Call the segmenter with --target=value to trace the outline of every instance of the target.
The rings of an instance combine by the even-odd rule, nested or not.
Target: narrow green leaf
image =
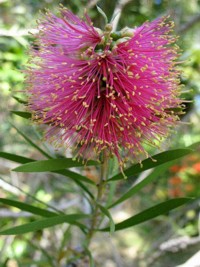
[[[62,215],[51,217],[44,219],[39,220],[29,223],[18,226],[4,230],[0,232],[0,235],[15,235],[24,234],[29,232],[33,232],[47,228],[60,224],[65,223],[76,225],[84,227],[85,226],[81,224],[76,221],[78,220],[90,217],[88,216],[90,215],[82,214],[71,214],[69,215]]]
[[[29,138],[16,127],[12,124],[11,124],[14,129],[27,141],[30,145],[36,149],[42,154],[46,157],[50,159],[53,158],[49,155],[42,149],[33,142],[32,142],[30,138]]]
[[[115,224],[115,231],[116,231],[128,228],[142,223],[159,216],[165,214],[174,209],[182,205],[183,205],[192,200],[191,198],[175,198],[177,199],[172,199],[161,203],[154,206],[141,212],[141,213],[135,215],[126,220],[122,221],[121,223]],[[99,229],[102,231],[109,231],[109,227],[105,227],[107,228]]]
[[[92,182],[87,181],[90,180],[86,177],[71,171],[64,169],[66,170],[54,171],[54,173],[57,173],[69,178],[73,179],[76,184],[80,187],[93,199],[94,199],[94,196],[90,191],[82,182],[86,182],[90,184],[94,185],[96,184],[91,181]]]
[[[49,267],[57,267],[54,262],[54,258],[53,258],[50,253],[49,255],[48,249],[47,251],[46,249],[42,247],[38,244],[40,242],[34,243],[34,241],[33,240],[23,237],[22,236],[22,240],[23,240],[31,246],[34,250],[38,250],[38,251],[42,252],[42,253],[47,260],[49,265]],[[43,266],[47,266],[46,264],[48,263],[44,262],[43,265]],[[34,263],[31,261],[29,266],[32,266],[30,265]],[[38,264],[35,266],[39,266]]]
[[[94,258],[93,260],[92,254],[89,249],[85,246],[84,245],[85,252],[89,257],[90,262],[90,266],[88,267],[95,267]]]
[[[74,180],[77,185],[83,189],[93,200],[94,198],[94,196],[90,191],[82,182],[86,182],[86,179],[90,180],[88,178],[78,174],[74,172],[69,171],[65,169],[66,170],[54,171],[54,173],[56,173],[60,174],[66,177],[68,177]],[[94,184],[87,181],[87,183],[89,183],[95,185],[95,182]],[[83,179],[81,178],[84,177]],[[79,179],[80,177],[80,181]]]
[[[16,96],[11,96],[16,100],[18,100],[16,101],[22,104],[26,104],[29,103],[25,100],[21,98]]]
[[[73,179],[77,181],[77,180],[80,181],[94,185],[95,185],[95,182],[91,180],[85,176],[82,175],[78,173],[70,171],[71,170],[64,169],[66,170],[59,170],[54,172],[57,173],[58,173]]]
[[[11,111],[11,113],[26,119],[30,119],[32,117],[31,113],[22,111]]]
[[[6,159],[7,159],[14,162],[20,163],[22,164],[32,162],[36,160],[33,159],[21,156],[18,155],[5,152],[0,152],[0,157]]]
[[[27,204],[22,202],[16,201],[10,199],[0,198],[0,203],[2,203],[10,206],[15,207],[21,210],[32,213],[32,214],[39,215],[43,217],[49,217],[56,216],[59,214],[57,213],[43,209]]]
[[[115,229],[115,224],[111,215],[109,211],[104,207],[98,204],[99,207],[103,214],[105,214],[108,218],[110,222],[110,233],[114,233]]]
[[[190,149],[177,149],[175,150],[171,150],[160,153],[142,161],[141,164],[138,163],[131,166],[131,167],[124,171],[124,174],[129,178],[130,178],[134,175],[140,173],[144,171],[155,167],[165,163],[182,157],[192,152],[192,150]],[[107,180],[109,181],[113,181],[117,180],[124,179],[124,175],[121,173],[120,173]]]
[[[14,169],[13,170],[13,171],[20,172],[40,172],[53,171],[62,170],[66,168],[77,167],[81,167],[85,165],[82,162],[76,161],[71,158],[59,158],[57,159],[53,159],[37,161],[29,163],[24,164]],[[93,161],[88,161],[87,163],[88,167],[90,165],[95,165],[98,163]]]
[[[192,144],[189,146],[187,147],[190,149],[194,150],[194,151],[199,148],[200,144],[200,140],[199,142],[196,142]]]
[[[105,21],[105,25],[106,24],[108,23],[108,19],[104,11],[97,5],[96,6],[98,11],[103,17]]]
[[[91,180],[86,177],[79,174],[78,173],[67,170],[62,170],[58,171],[53,171],[53,173],[61,174],[62,175],[66,177],[70,178],[82,188],[93,200],[94,198],[93,194],[88,190],[88,188],[81,182],[84,182],[95,185],[95,183]],[[22,164],[30,162],[34,162],[36,160],[28,158],[17,155],[4,152],[0,152],[0,157],[10,160],[14,162],[22,163]]]
[[[0,158],[2,158],[10,160],[14,162],[20,163],[23,164],[32,162],[36,162],[36,160],[29,158],[18,155],[0,151]],[[55,173],[61,174],[68,177],[74,179],[72,180],[77,180],[88,183],[95,185],[95,183],[91,180],[84,176],[78,173],[68,170],[62,170],[58,171],[51,171]]]
[[[155,179],[161,174],[165,172],[172,164],[171,161],[170,163],[166,163],[161,166],[160,166],[156,168],[148,175],[141,181],[139,182],[135,185],[129,190],[124,194],[116,201],[107,208],[109,208],[113,207],[121,203],[131,197],[145,186],[150,183]]]
[[[68,226],[68,227],[64,232],[61,238],[61,242],[59,242],[58,247],[58,251],[57,255],[61,254],[63,250],[63,247],[64,249],[67,243],[68,243],[72,236],[71,225]]]

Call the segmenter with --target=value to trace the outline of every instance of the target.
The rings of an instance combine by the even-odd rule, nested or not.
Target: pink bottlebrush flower
[[[73,147],[81,157],[91,158],[98,157],[103,150],[109,151],[110,155],[116,155],[121,165],[132,155],[134,157],[146,154],[143,143],[153,145],[168,134],[171,127],[175,125],[178,118],[173,109],[181,106],[179,79],[179,73],[176,67],[176,60],[178,56],[178,47],[172,44],[177,40],[171,34],[173,23],[167,21],[166,17],[157,19],[152,22],[147,22],[133,30],[126,28],[117,33],[112,32],[112,27],[108,23],[104,32],[94,27],[89,17],[85,15],[85,21],[79,18],[66,9],[62,8],[60,18],[48,13],[44,19],[39,22],[39,32],[36,36],[35,46],[33,45],[31,52],[31,64],[27,72],[27,78],[29,102],[29,107],[33,114],[34,121],[44,124],[48,124],[48,129],[46,135],[47,139],[60,146]],[[121,156],[121,149],[127,152]]]

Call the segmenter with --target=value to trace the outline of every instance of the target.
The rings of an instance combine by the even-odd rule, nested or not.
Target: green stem
[[[109,165],[109,158],[106,152],[106,150],[103,154],[103,159],[101,167],[101,171],[99,184],[96,186],[98,187],[97,196],[95,202],[93,214],[90,228],[88,233],[86,237],[86,243],[88,247],[90,243],[92,238],[95,233],[95,229],[98,225],[100,220],[99,219],[99,205],[97,204],[101,204],[102,199],[104,194],[103,195],[106,184],[106,181],[108,177]]]

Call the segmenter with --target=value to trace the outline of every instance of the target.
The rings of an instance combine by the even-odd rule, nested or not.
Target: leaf
[[[105,25],[106,24],[108,23],[108,19],[104,11],[97,5],[96,6],[98,11],[103,17],[105,21]]]
[[[93,260],[92,254],[89,249],[85,246],[84,247],[85,253],[88,255],[90,263],[90,266],[88,267],[95,267],[94,258]]]
[[[18,226],[4,230],[0,232],[0,235],[15,235],[24,234],[29,232],[33,232],[54,226],[59,224],[66,223],[73,224],[78,226],[85,227],[85,226],[77,222],[77,220],[78,220],[90,217],[88,216],[90,215],[82,214],[72,214],[68,215],[61,215],[39,220],[29,223]]]
[[[19,209],[24,211],[29,212],[33,214],[42,216],[43,217],[49,217],[56,216],[59,214],[57,213],[43,209],[27,204],[22,202],[16,201],[10,199],[0,198],[0,202],[7,205],[18,208]]]
[[[72,173],[72,177],[71,174],[67,172],[69,170],[59,170],[61,171],[57,171],[53,172],[56,173],[64,175],[66,177],[72,178],[89,196],[93,199],[94,199],[94,196],[90,191],[79,179],[79,174],[75,173],[76,172],[70,172]],[[77,178],[74,178],[76,175],[77,174]],[[86,180],[87,178],[83,176]]]
[[[199,148],[200,144],[200,140],[199,142],[196,142],[192,144],[189,146],[187,147],[190,149],[194,150],[195,151]]]
[[[21,98],[16,96],[11,96],[16,100],[18,100],[16,101],[22,104],[26,104],[29,103],[25,100]]]
[[[26,238],[23,237],[23,240],[28,243],[28,245],[32,247],[35,250],[39,250],[46,258],[49,264],[49,266],[54,267],[56,267],[55,263],[54,265],[54,260],[52,256],[50,255],[52,254],[49,254],[48,250],[47,250],[39,245],[37,241],[36,245],[34,242],[33,244],[33,240]],[[31,266],[33,263],[33,261],[31,261],[29,266]],[[35,266],[39,266],[38,264]],[[44,267],[44,262],[43,265]]]
[[[77,185],[79,185],[93,200],[94,198],[94,196],[90,191],[82,182],[86,182],[90,184],[95,185],[95,183],[86,177],[79,174],[75,172],[70,171],[65,169],[66,170],[54,171],[52,172],[57,173],[69,178],[73,179]]]
[[[21,117],[23,118],[30,119],[32,117],[31,113],[22,111],[11,111],[11,113]]]
[[[0,157],[6,159],[13,161],[13,162],[22,163],[22,164],[32,162],[36,162],[36,160],[29,158],[18,155],[0,151]],[[55,173],[61,174],[68,177],[74,179],[72,180],[77,180],[81,181],[95,185],[95,183],[91,180],[84,176],[78,173],[68,170],[62,170],[58,171],[51,171]]]
[[[77,167],[81,167],[85,165],[82,162],[76,161],[71,158],[59,158],[57,159],[53,159],[37,161],[29,163],[24,164],[14,169],[13,170],[13,171],[20,172],[40,172],[53,171],[62,170],[66,168]],[[87,163],[88,167],[90,165],[95,165],[98,163],[94,161],[88,161]]]
[[[32,142],[30,138],[29,138],[16,127],[12,124],[11,124],[14,129],[28,142],[31,146],[35,148],[42,154],[46,157],[50,159],[53,158],[49,155],[42,149],[33,142]]]
[[[56,255],[62,254],[63,248],[65,248],[66,242],[67,244],[70,239],[71,239],[72,235],[71,230],[71,225],[68,226],[68,227],[64,232],[61,238],[61,241],[59,245],[58,243],[58,254]]]
[[[115,229],[115,224],[111,215],[109,211],[104,207],[98,204],[99,207],[102,212],[103,213],[109,218],[110,224],[110,233],[114,233]]]
[[[121,197],[116,201],[107,208],[110,208],[116,206],[116,205],[121,203],[131,197],[145,186],[150,183],[155,179],[161,174],[165,172],[172,164],[171,161],[170,163],[166,163],[161,166],[160,166],[156,168],[148,175],[141,181],[139,182],[135,185],[129,190]]]
[[[182,157],[192,152],[192,150],[190,149],[178,149],[174,150],[171,150],[160,153],[142,161],[141,164],[138,163],[131,166],[131,167],[124,171],[124,174],[129,178],[130,178],[134,175],[144,171],[155,167],[165,163]],[[124,179],[124,175],[121,173],[119,173],[108,180],[109,182],[112,181],[123,179]]]
[[[90,197],[94,199],[94,197],[93,195],[83,183],[82,185],[82,182],[86,182],[95,185],[95,183],[91,180],[86,177],[79,174],[78,173],[67,170],[62,170],[58,171],[54,171],[52,172],[57,173],[69,178],[70,178],[76,182]],[[0,157],[16,162],[21,163],[26,163],[35,161],[36,160],[24,157],[17,155],[4,152],[0,152]]]
[[[58,173],[73,179],[77,181],[80,181],[94,185],[95,185],[95,182],[91,180],[85,176],[82,175],[78,173],[68,170],[57,170],[59,171],[54,171],[52,172]]]
[[[115,231],[116,231],[128,228],[142,223],[161,215],[165,214],[174,209],[182,205],[183,205],[192,200],[191,198],[175,198],[177,199],[172,199],[161,203],[154,206],[141,212],[141,213],[135,215],[126,220],[122,221],[121,223],[115,224]],[[105,227],[107,228],[100,229],[100,231],[109,231],[109,227]]]
[[[13,161],[13,162],[22,163],[22,164],[32,162],[36,160],[33,159],[21,156],[18,155],[5,152],[0,152],[0,157],[6,159]]]

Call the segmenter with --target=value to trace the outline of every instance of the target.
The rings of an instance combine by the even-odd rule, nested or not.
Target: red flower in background
[[[178,185],[182,184],[182,179],[180,177],[176,176],[175,177],[171,177],[169,181],[170,184],[173,185]]]
[[[193,168],[196,172],[200,172],[200,162],[199,162],[197,163],[196,163],[192,166]]]
[[[181,167],[182,166],[176,165],[174,165],[170,167],[170,171],[175,173],[179,171],[180,171]]]
[[[121,147],[125,149],[128,155],[139,156],[146,153],[141,142],[153,145],[168,134],[171,127],[175,125],[178,118],[173,109],[181,104],[179,97],[179,73],[175,67],[178,54],[178,48],[174,43],[176,39],[170,34],[173,24],[164,17],[151,22],[146,22],[141,26],[131,31],[122,30],[118,37],[112,31],[112,27],[107,25],[104,32],[94,27],[89,17],[85,15],[85,21],[79,18],[66,9],[61,9],[61,17],[49,13],[39,24],[39,34],[35,36],[38,50],[31,48],[31,64],[27,73],[27,78],[29,102],[29,107],[33,114],[33,118],[36,122],[49,125],[46,135],[47,139],[59,146],[72,147],[77,151],[78,155],[88,158],[94,156],[98,157],[102,150],[106,150],[117,156],[121,165],[127,158],[120,155]]]

